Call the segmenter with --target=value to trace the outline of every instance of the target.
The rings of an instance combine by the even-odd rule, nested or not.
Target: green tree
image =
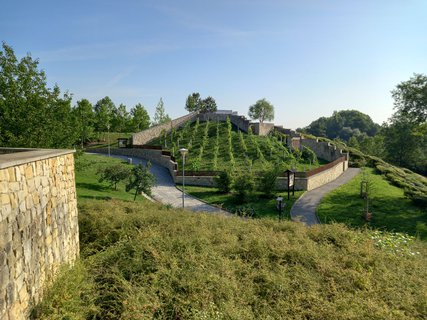
[[[198,93],[193,93],[187,97],[186,104],[186,110],[189,112],[194,112],[199,111],[199,107],[201,102],[200,94]]]
[[[121,164],[116,164],[104,168],[100,168],[97,173],[100,175],[99,182],[103,182],[105,181],[109,182],[110,186],[110,187],[114,186],[114,190],[117,190],[117,183],[126,179],[129,178],[131,171],[129,167],[125,165]]]
[[[0,141],[3,146],[18,147],[39,147],[62,148],[70,147],[78,140],[79,132],[75,129],[77,125],[77,119],[72,112],[71,103],[71,95],[67,93],[62,95],[58,86],[54,86],[52,90],[48,87],[45,72],[38,70],[39,61],[28,55],[19,60],[15,56],[13,49],[4,42],[0,51]]]
[[[270,102],[263,98],[263,99],[258,100],[254,105],[250,106],[248,114],[250,118],[259,120],[262,124],[265,120],[270,121],[274,119],[274,107]]]
[[[131,131],[134,132],[140,131],[149,128],[150,124],[150,118],[148,113],[144,106],[141,104],[139,102],[136,106],[131,109]]]
[[[369,116],[356,110],[342,110],[340,111],[334,111],[332,117],[322,117],[314,121],[308,126],[303,129],[304,132],[320,137],[326,137],[330,139],[334,139],[338,138],[344,141],[348,141],[353,136],[357,138],[362,135],[372,136],[376,135],[380,127],[377,123],[376,125]]]
[[[168,114],[167,115],[164,108],[164,104],[162,99],[161,97],[156,107],[154,118],[153,125],[157,125],[166,123],[171,121],[171,119]]]
[[[127,132],[129,128],[131,118],[129,112],[128,112],[126,107],[124,104],[120,104],[119,107],[113,109],[112,116],[112,127],[111,131],[118,132]]]
[[[104,132],[110,129],[113,116],[114,109],[116,108],[114,104],[111,99],[107,96],[97,102],[94,107],[95,117],[95,127],[97,132]]]
[[[132,174],[128,184],[126,186],[126,191],[135,190],[134,200],[136,200],[136,195],[142,192],[150,196],[152,187],[155,185],[156,180],[154,175],[149,172],[151,166],[151,162],[147,162],[146,167],[140,164],[136,166],[132,169]]]
[[[79,133],[82,149],[84,144],[88,142],[93,134],[94,130],[94,117],[93,107],[91,103],[86,99],[82,99],[77,101],[77,105],[74,107],[73,111],[75,115],[78,120],[78,125],[77,129]]]
[[[242,203],[247,200],[247,199],[252,193],[255,188],[255,181],[252,173],[250,172],[243,172],[236,174],[236,175],[233,179],[233,181],[232,188],[236,196],[236,200],[241,203]]]
[[[414,74],[414,76],[407,81],[402,82],[391,92],[394,99],[394,106],[397,110],[398,116],[404,117],[417,124],[422,124],[427,122],[427,76],[422,74]]]
[[[221,193],[228,193],[230,192],[233,181],[232,176],[230,172],[226,170],[219,173],[219,175],[215,177],[214,181],[216,186]]]
[[[276,188],[276,182],[279,175],[279,168],[276,166],[271,166],[266,169],[260,172],[257,183],[257,187],[258,191],[262,192],[264,196],[268,198],[272,196],[274,191]]]
[[[187,97],[186,104],[186,110],[190,112],[201,112],[199,113],[215,112],[217,109],[216,101],[210,96],[209,96],[205,99],[202,100],[199,93],[193,93]]]

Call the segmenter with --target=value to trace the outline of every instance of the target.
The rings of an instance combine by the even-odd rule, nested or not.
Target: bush
[[[312,164],[316,164],[318,163],[318,159],[316,155],[313,150],[305,146],[304,145],[302,148],[302,158],[306,160],[311,162]]]
[[[264,196],[269,197],[271,197],[276,187],[276,182],[279,174],[279,170],[275,167],[271,166],[271,167],[261,172],[258,178],[257,185],[257,190],[261,192]]]
[[[221,193],[228,193],[230,192],[233,181],[232,177],[229,171],[222,171],[218,176],[214,178],[214,183],[215,181],[216,186]]]
[[[235,193],[237,201],[241,203],[245,201],[250,194],[252,193],[255,188],[255,182],[252,173],[249,172],[245,174],[243,173],[239,173],[234,179],[233,183],[232,188]]]

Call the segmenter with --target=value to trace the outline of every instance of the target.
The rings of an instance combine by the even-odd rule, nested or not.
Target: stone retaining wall
[[[163,131],[167,132],[173,129],[181,126],[187,122],[193,120],[197,117],[197,113],[191,113],[184,116],[173,120],[164,124],[155,126],[140,132],[136,133],[132,135],[132,145],[143,145],[156,138],[160,136]]]
[[[31,306],[39,302],[43,294],[43,289],[48,282],[52,280],[61,265],[72,263],[79,255],[79,244],[77,206],[75,183],[73,150],[18,150],[22,152],[0,154],[0,197],[1,201],[0,222],[0,319],[4,320],[13,319],[26,319]]]

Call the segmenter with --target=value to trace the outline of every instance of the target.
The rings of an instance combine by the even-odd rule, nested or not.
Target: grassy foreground
[[[359,195],[362,174],[360,174],[348,183],[338,188],[323,198],[317,209],[317,213],[321,222],[339,222],[354,227],[369,226],[373,228],[391,231],[403,232],[412,235],[419,235],[422,239],[427,239],[427,210],[417,206],[409,199],[404,196],[404,189],[391,185],[384,176],[377,174],[375,169],[369,168],[365,168],[366,172],[373,185],[372,192],[372,199],[370,202],[370,210],[373,214],[372,219],[368,224],[362,217],[363,209],[363,200]]]
[[[138,204],[116,200],[106,201],[93,200],[79,206],[81,259],[72,269],[63,271],[55,283],[46,293],[43,303],[37,306],[32,314],[35,319],[414,319],[426,318],[427,311],[427,245],[419,241],[399,243],[405,250],[398,251],[389,246],[379,246],[384,236],[368,231],[352,231],[341,225],[329,225],[307,228],[299,224],[268,219],[254,220],[169,210],[157,204]]]

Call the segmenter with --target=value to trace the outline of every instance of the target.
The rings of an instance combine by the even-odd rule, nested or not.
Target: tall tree
[[[211,112],[215,112],[217,109],[216,101],[210,96],[209,96],[201,101],[200,112],[204,113]]]
[[[120,104],[119,107],[118,107],[113,110],[112,117],[112,131],[119,132],[126,132],[129,127],[129,123],[131,119],[129,112],[128,113],[126,107],[124,104]]]
[[[38,70],[39,61],[28,55],[19,60],[15,56],[13,49],[4,42],[0,51],[0,141],[4,146],[19,147],[47,147],[56,148],[71,147],[78,138],[78,133],[74,130],[77,120],[71,112],[71,95],[67,93],[61,95],[58,85],[52,89],[47,86],[46,76],[43,71]]]
[[[427,122],[427,76],[422,74],[414,74],[414,76],[407,81],[402,82],[391,92],[394,99],[394,105],[397,110],[398,115],[418,124],[422,124]]]
[[[138,103],[135,107],[131,109],[131,124],[132,122],[131,128],[133,132],[144,130],[150,127],[150,118],[148,113],[144,106],[142,104]]]
[[[111,124],[113,116],[114,109],[116,108],[114,104],[111,99],[107,96],[97,102],[94,107],[95,117],[95,126],[97,131],[99,132],[103,132],[107,131],[110,126],[111,128]]]
[[[250,118],[254,119],[258,119],[262,124],[265,120],[270,121],[274,119],[274,106],[268,101],[264,98],[259,100],[254,104],[255,105],[250,106],[248,114]]]
[[[157,125],[165,123],[172,121],[171,120],[168,114],[167,115],[164,108],[164,104],[162,99],[161,97],[156,107],[154,118],[153,125]]]
[[[73,111],[75,115],[78,120],[78,124],[77,128],[76,128],[79,134],[81,144],[82,148],[84,144],[87,143],[90,138],[93,134],[94,130],[94,116],[93,107],[91,103],[86,99],[82,99],[77,101],[77,105],[74,107]]]

